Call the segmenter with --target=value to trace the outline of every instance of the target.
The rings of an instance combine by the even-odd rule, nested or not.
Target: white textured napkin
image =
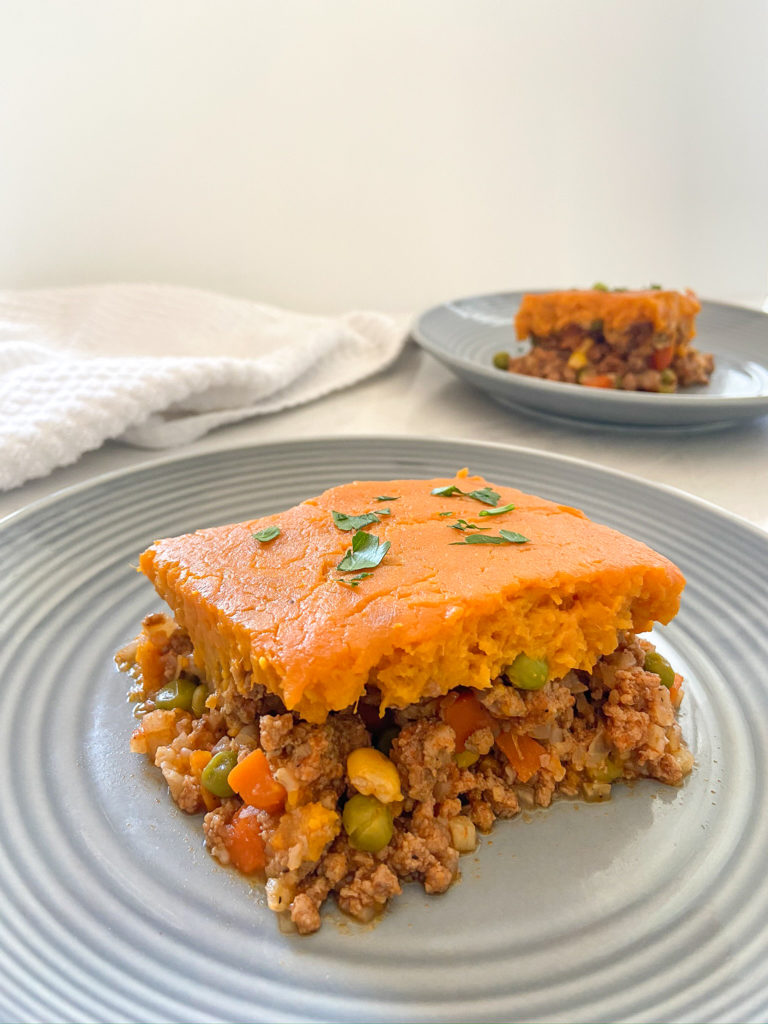
[[[0,489],[7,489],[69,463],[113,437],[141,447],[158,448],[190,442],[217,426],[306,402],[353,383],[387,366],[403,348],[408,321],[370,312],[352,312],[337,318],[302,315],[194,289],[149,285],[106,285],[93,287],[0,292]]]

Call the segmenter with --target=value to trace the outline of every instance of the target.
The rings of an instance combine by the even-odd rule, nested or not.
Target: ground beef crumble
[[[427,893],[443,893],[458,876],[460,853],[474,848],[476,831],[489,832],[497,818],[512,818],[524,808],[547,807],[556,796],[608,797],[613,780],[647,777],[678,786],[694,762],[684,743],[674,714],[682,692],[662,685],[659,676],[643,667],[652,645],[630,634],[622,635],[616,651],[600,660],[591,672],[572,672],[536,691],[517,690],[501,677],[475,696],[487,721],[467,737],[457,761],[457,734],[443,717],[443,702],[436,698],[379,717],[371,697],[356,710],[331,715],[323,725],[305,723],[267,697],[246,708],[242,700],[224,707],[209,706],[197,717],[184,709],[161,710],[153,701],[154,692],[137,668],[138,658],[157,685],[193,673],[188,638],[167,616],[152,616],[145,620],[143,635],[118,653],[119,666],[134,675],[141,719],[131,741],[132,749],[146,754],[162,772],[172,797],[183,812],[204,813],[203,830],[208,851],[223,865],[230,865],[233,824],[245,805],[238,796],[215,799],[202,785],[198,760],[231,750],[239,762],[258,748],[264,752],[273,777],[286,791],[285,810],[270,813],[246,807],[263,836],[269,908],[288,916],[299,933],[308,934],[320,928],[322,904],[332,895],[342,910],[359,921],[370,921],[401,891],[401,882],[420,882]],[[354,848],[342,826],[341,811],[355,790],[347,776],[346,762],[350,752],[373,746],[386,750],[399,779],[402,799],[392,804],[392,839],[375,854]],[[496,741],[503,730],[524,739],[538,752],[523,778]],[[307,808],[319,808],[326,833],[306,835]]]
[[[622,332],[612,332],[608,337],[600,327],[585,329],[573,324],[552,335],[531,338],[531,348],[524,354],[508,359],[508,371],[549,380],[588,384],[590,379],[603,378],[603,386],[629,391],[670,392],[695,385],[707,385],[715,368],[712,354],[702,353],[688,345],[683,331],[664,335],[654,334],[651,323],[634,323]],[[672,353],[663,370],[653,367],[654,354],[666,348]],[[585,353],[584,360],[576,363],[572,358],[577,349]]]

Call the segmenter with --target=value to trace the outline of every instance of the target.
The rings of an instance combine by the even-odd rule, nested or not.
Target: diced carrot
[[[581,378],[580,383],[587,386],[606,389],[610,389],[614,388],[615,384],[614,378],[610,375],[606,374],[598,374],[591,376],[586,376]]]
[[[683,676],[679,674],[675,674],[674,682],[670,688],[670,696],[673,706],[677,708],[680,704],[682,702],[684,691],[682,690]]]
[[[674,354],[674,345],[669,345],[668,347],[655,350],[650,358],[651,366],[655,369],[661,371],[668,368],[672,361]]]
[[[260,748],[253,751],[236,765],[229,773],[227,780],[230,786],[243,800],[247,805],[273,813],[281,812],[285,805],[286,789],[273,778],[266,756]]]
[[[200,789],[201,798],[205,807],[206,811],[211,811],[217,808],[221,805],[221,800],[209,791],[205,786],[201,786]]]
[[[224,842],[234,867],[246,874],[263,869],[265,865],[265,849],[259,822],[253,807],[242,807],[234,816],[224,831]]]
[[[212,757],[210,750],[193,750],[189,758],[190,764],[190,768],[195,777],[199,779],[203,770]]]
[[[507,757],[521,782],[526,784],[541,767],[541,757],[546,753],[545,748],[537,741],[528,735],[519,735],[509,732],[503,732],[496,738],[496,743]]]
[[[206,750],[193,750],[189,756],[190,769],[194,777],[199,781],[203,770],[212,757],[211,751]],[[201,798],[206,810],[210,811],[220,806],[221,802],[218,798],[205,787],[201,785],[200,790]]]
[[[486,727],[493,728],[496,724],[495,720],[474,694],[466,691],[458,694],[455,698],[451,695],[442,703],[442,719],[452,728],[456,735],[456,753],[464,751],[467,738],[475,731]]]

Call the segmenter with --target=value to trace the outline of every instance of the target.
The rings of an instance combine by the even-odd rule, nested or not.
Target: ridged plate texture
[[[418,319],[411,333],[420,345],[464,379],[507,407],[533,410],[546,415],[638,427],[705,427],[768,414],[768,315],[753,310],[704,300],[697,322],[697,336],[694,343],[700,350],[715,355],[715,370],[709,385],[685,389],[672,395],[599,389],[545,380],[495,369],[491,363],[495,352],[506,351],[516,355],[524,349],[517,343],[513,323],[523,292],[511,292],[461,299],[429,309]]]
[[[581,462],[527,450],[462,442],[382,437],[285,442],[162,462],[94,481],[31,507],[0,524],[2,566],[0,676],[0,1019],[4,1021],[235,1021],[244,1020],[429,1021],[764,1021],[768,1016],[768,639],[767,536],[724,512],[674,491]],[[258,887],[213,862],[203,848],[199,818],[185,816],[172,804],[157,771],[127,749],[133,722],[124,679],[111,664],[114,650],[134,635],[143,615],[161,607],[150,585],[135,570],[137,555],[154,538],[277,511],[341,481],[448,475],[461,467],[587,510],[589,514],[653,545],[680,565],[688,579],[681,613],[654,638],[687,679],[682,726],[698,763],[681,790],[643,781],[602,806],[568,802],[498,826],[462,864],[462,878],[445,896],[431,897],[412,884],[376,926],[358,926],[331,910],[320,933],[306,939],[281,932]]]

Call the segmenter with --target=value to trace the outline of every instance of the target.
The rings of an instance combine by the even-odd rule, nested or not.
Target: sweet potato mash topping
[[[190,636],[198,669],[228,701],[271,693],[309,722],[324,722],[329,712],[354,706],[367,689],[381,693],[381,707],[404,707],[462,685],[484,690],[521,654],[546,662],[549,678],[561,678],[571,669],[588,669],[617,646],[619,630],[643,632],[655,621],[667,623],[676,613],[684,580],[676,566],[646,546],[590,519],[578,510],[468,475],[450,479],[356,482],[333,488],[280,514],[155,542],[141,557],[140,566]],[[355,587],[340,585],[340,565],[351,549],[352,533],[336,524],[334,511],[353,517],[375,511],[385,495],[392,507],[364,527],[387,552]],[[523,537],[523,543],[455,544],[469,535],[451,528],[459,520],[502,538],[503,531]],[[480,516],[486,505],[468,495],[486,488],[499,495],[494,517]],[[253,539],[272,526],[280,530],[267,544]]]
[[[599,289],[574,289],[564,291],[524,295],[515,320],[517,338],[547,335],[576,325],[588,331],[596,319],[602,320],[602,332],[610,337],[612,332],[620,332],[637,323],[650,323],[655,333],[673,332],[684,321],[688,340],[695,335],[694,318],[702,307],[693,292],[655,289],[632,291],[610,291]]]

